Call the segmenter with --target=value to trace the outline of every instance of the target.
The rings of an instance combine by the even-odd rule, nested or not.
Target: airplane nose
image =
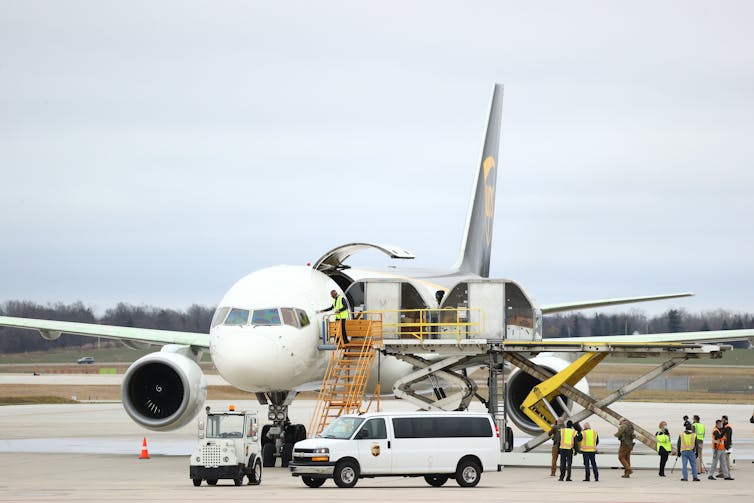
[[[290,350],[286,335],[286,327],[227,327],[221,326],[214,329],[211,335],[211,344],[210,349],[214,365],[223,378],[236,387],[249,391],[277,390],[291,382],[297,373],[296,355]]]

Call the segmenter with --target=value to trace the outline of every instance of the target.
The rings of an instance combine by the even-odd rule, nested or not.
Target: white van
[[[330,477],[340,487],[353,487],[360,477],[393,476],[423,476],[429,485],[440,487],[450,478],[454,478],[461,487],[477,486],[483,471],[500,470],[500,437],[489,414],[464,412],[419,412],[404,413],[388,412],[341,416],[328,426],[318,437],[297,442],[293,450],[293,459],[289,466],[293,476],[300,476],[308,487],[320,487]]]

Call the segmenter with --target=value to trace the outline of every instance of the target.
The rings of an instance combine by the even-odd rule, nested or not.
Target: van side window
[[[384,419],[380,418],[373,418],[366,422],[357,435],[356,439],[386,439],[387,437]]]
[[[442,438],[465,437],[492,437],[492,430],[489,419],[481,417],[415,417],[411,418],[392,418],[395,438]]]

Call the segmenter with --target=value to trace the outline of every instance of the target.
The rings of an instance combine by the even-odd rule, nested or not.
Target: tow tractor
[[[259,455],[258,444],[258,421],[257,412],[236,411],[234,406],[230,405],[227,411],[212,411],[210,407],[206,407],[206,416],[198,421],[198,442],[190,461],[190,476],[195,486],[200,486],[203,479],[210,485],[216,485],[219,479],[232,479],[236,487],[242,484],[244,476],[248,477],[248,485],[257,485],[261,483],[262,473],[262,461]]]

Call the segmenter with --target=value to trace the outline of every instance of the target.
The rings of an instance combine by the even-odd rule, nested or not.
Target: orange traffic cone
[[[143,440],[141,453],[139,457],[139,459],[150,459],[147,447],[147,442],[145,437],[144,436]]]

